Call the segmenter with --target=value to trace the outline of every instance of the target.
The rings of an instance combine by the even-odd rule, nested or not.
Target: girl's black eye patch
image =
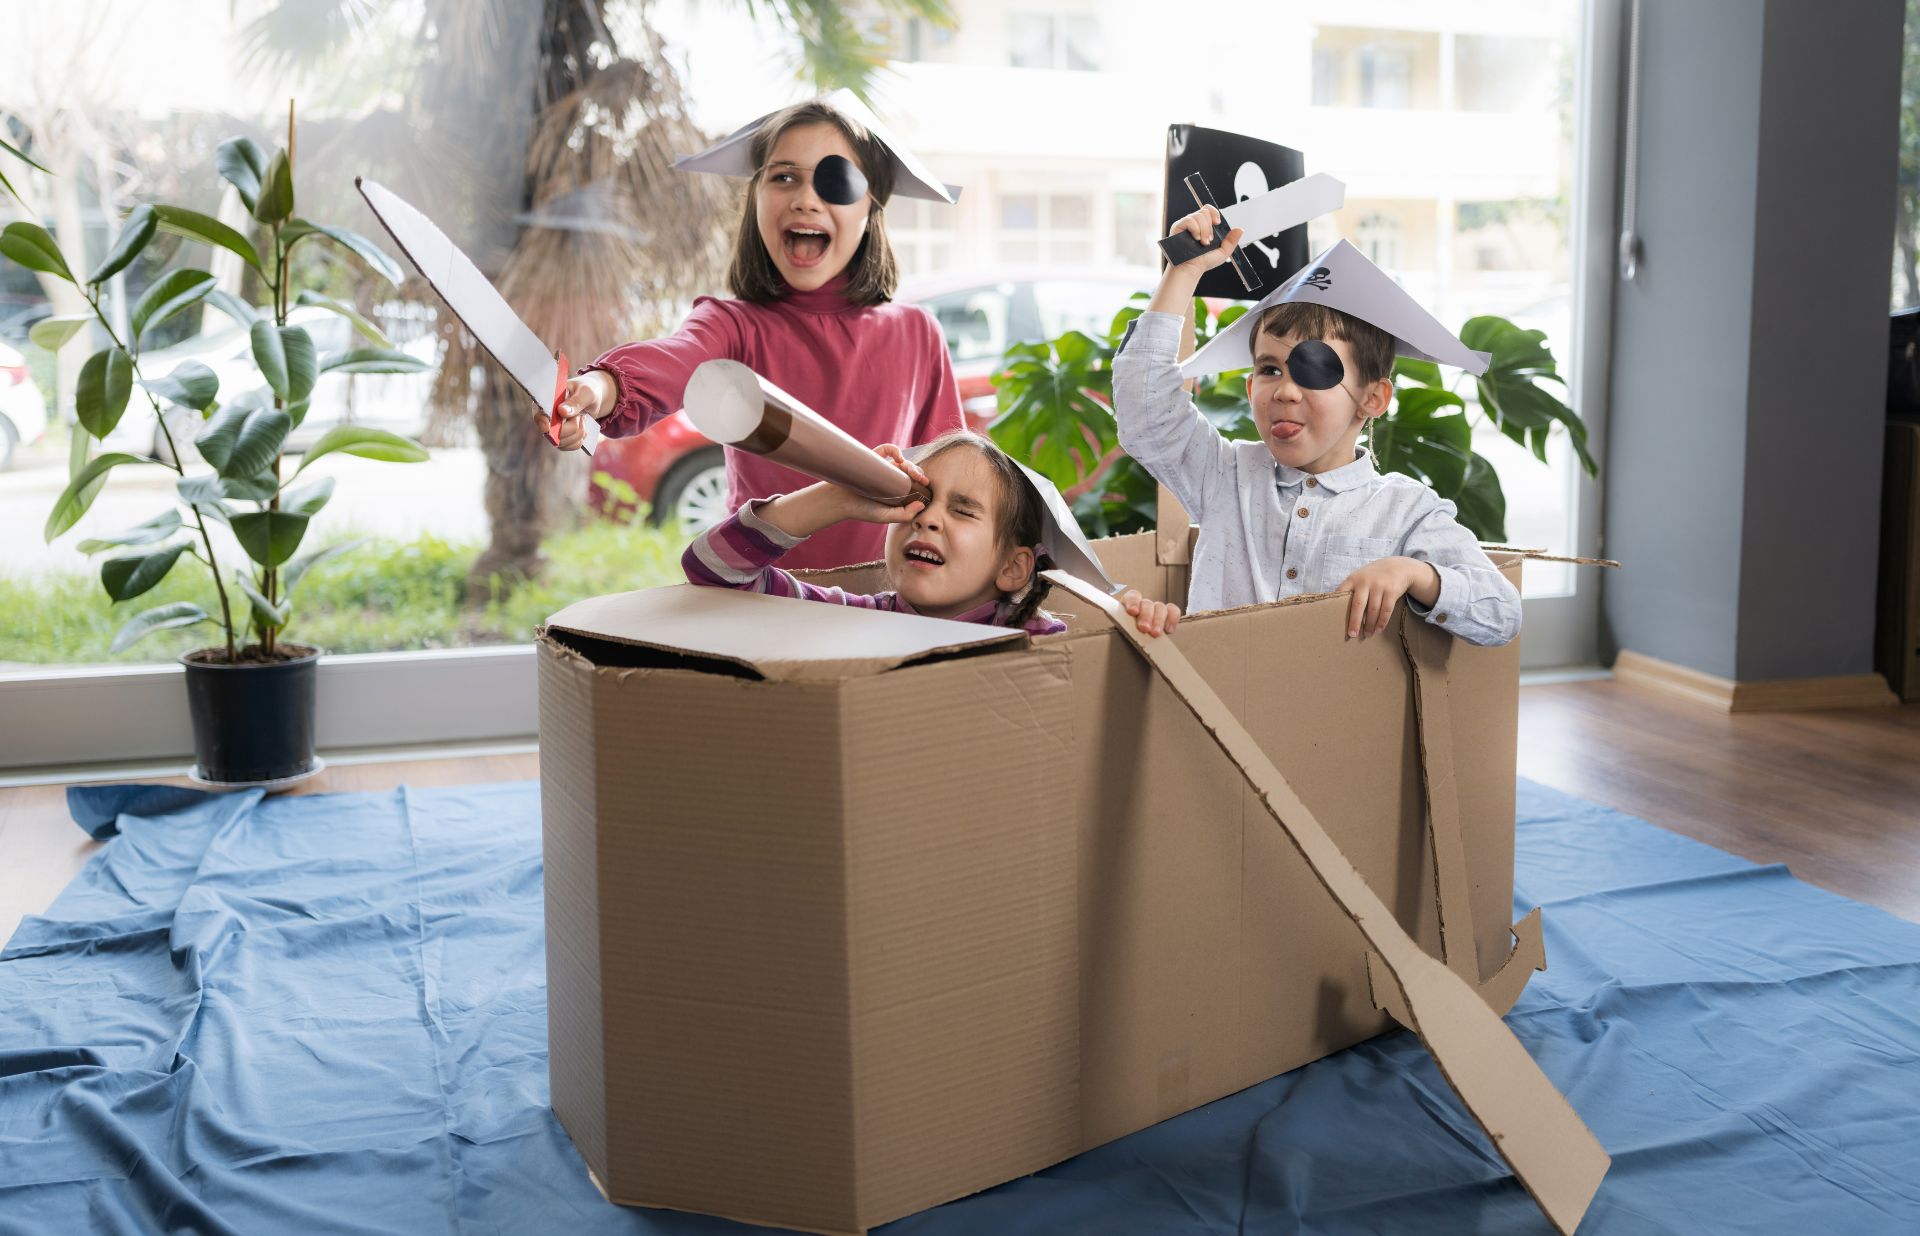
[[[1339,386],[1344,376],[1344,366],[1336,351],[1323,340],[1303,340],[1293,348],[1286,362],[1287,371],[1297,386],[1311,390],[1324,390]]]
[[[830,155],[818,162],[813,171],[813,186],[819,197],[830,204],[843,206],[855,204],[868,190],[868,181],[860,169],[844,156]]]

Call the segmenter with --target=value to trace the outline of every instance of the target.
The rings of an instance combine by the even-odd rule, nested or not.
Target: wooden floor
[[[1920,707],[1849,712],[1735,716],[1609,680],[1525,687],[1521,693],[1519,771],[1526,777],[1641,817],[1758,863],[1782,862],[1804,880],[1920,922]],[[21,916],[44,909],[97,848],[68,820],[61,786],[0,789],[0,942],[8,939]],[[335,765],[293,792],[309,793],[526,779],[539,775],[536,754]]]

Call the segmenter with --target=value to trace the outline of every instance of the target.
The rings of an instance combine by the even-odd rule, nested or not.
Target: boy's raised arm
[[[1183,389],[1179,369],[1182,333],[1201,274],[1229,260],[1240,235],[1235,229],[1224,246],[1166,270],[1146,311],[1133,323],[1113,362],[1114,411],[1121,447],[1174,492],[1193,518],[1203,521],[1212,494],[1234,489],[1233,447],[1221,437]],[[1208,241],[1220,221],[1217,211],[1207,208],[1181,219],[1175,227]],[[1231,506],[1230,495],[1221,500]]]

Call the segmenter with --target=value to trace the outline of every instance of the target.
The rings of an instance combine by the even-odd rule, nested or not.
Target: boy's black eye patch
[[[850,160],[838,155],[829,155],[818,163],[813,171],[813,184],[815,191],[822,200],[834,205],[852,205],[868,192],[867,178]]]
[[[1297,386],[1310,390],[1324,390],[1339,386],[1344,376],[1344,366],[1337,352],[1323,340],[1303,340],[1293,348],[1286,362],[1287,371]]]

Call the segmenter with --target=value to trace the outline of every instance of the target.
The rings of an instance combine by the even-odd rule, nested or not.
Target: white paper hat
[[[1119,588],[1107,575],[1062,494],[1050,480],[1018,460],[1014,461],[1042,503],[1042,526],[1040,547],[1051,557],[1056,567],[1113,594]],[[917,463],[922,460],[933,442],[906,450],[907,457]]]
[[[1334,308],[1386,331],[1393,336],[1396,354],[1461,368],[1476,376],[1485,373],[1491,354],[1470,349],[1421,306],[1388,275],[1343,239],[1326,249],[1198,351],[1179,367],[1183,378],[1195,378],[1251,366],[1254,329],[1266,310],[1283,303],[1312,303]]]
[[[896,195],[954,204],[962,188],[942,182],[882,124],[876,115],[849,90],[839,89],[818,99],[866,129],[893,155]],[[752,165],[751,144],[761,125],[778,112],[771,112],[752,121],[701,152],[677,157],[674,165],[677,170],[744,177],[753,175],[758,169]]]

